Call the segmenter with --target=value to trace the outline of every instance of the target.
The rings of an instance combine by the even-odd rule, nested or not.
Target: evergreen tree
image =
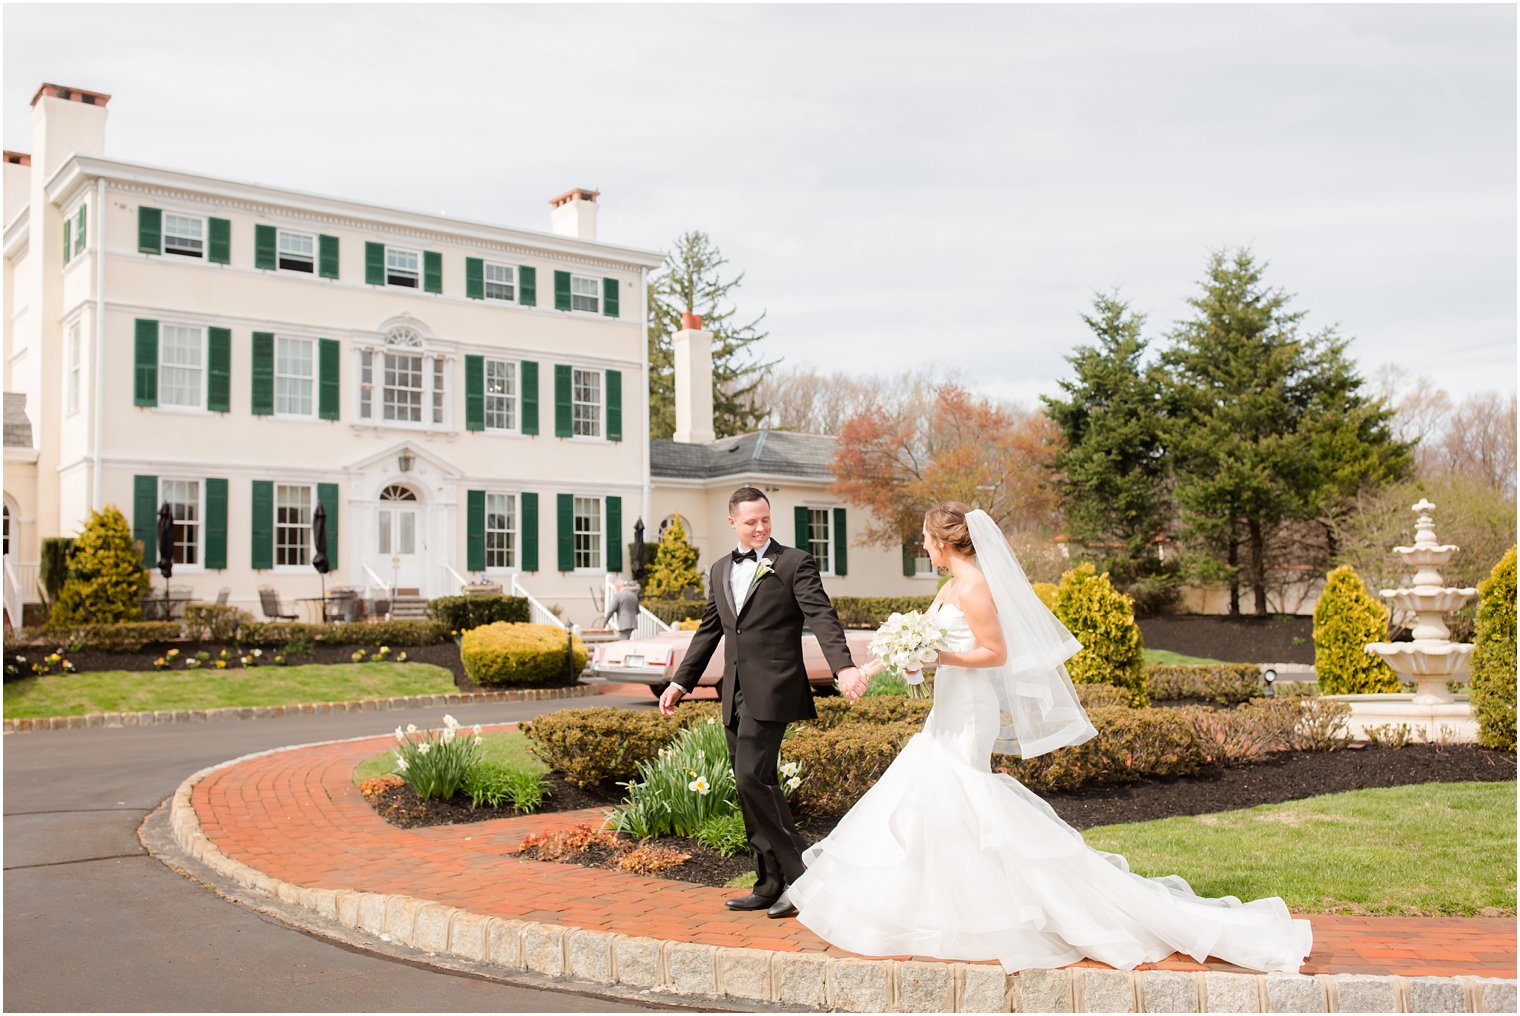
[[[672,335],[680,330],[683,313],[701,314],[704,329],[713,332],[714,431],[719,438],[743,433],[757,427],[769,410],[753,405],[754,390],[775,362],[760,360],[754,346],[769,334],[757,329],[766,313],[740,325],[735,307],[726,305],[732,291],[742,283],[744,273],[725,281],[719,272],[728,262],[703,231],[691,231],[679,237],[665,264],[649,282],[650,437],[669,439],[675,431],[674,365]]]
[[[68,576],[51,611],[49,624],[53,626],[82,623],[105,623],[141,619],[141,597],[150,590],[150,579],[142,563],[142,553],[135,544],[129,523],[119,509],[108,504],[103,510],[91,513],[74,543],[68,559]]]
[[[702,594],[701,574],[697,567],[698,553],[689,543],[681,517],[675,516],[666,527],[654,549],[653,559],[647,568],[642,589],[644,596],[653,599],[699,599]]]

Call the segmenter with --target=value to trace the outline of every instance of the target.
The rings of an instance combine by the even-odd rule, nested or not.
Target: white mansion
[[[832,438],[764,432],[714,442],[711,429],[710,338],[697,323],[677,336],[680,431],[673,442],[647,441],[646,279],[663,255],[596,239],[597,193],[576,188],[551,201],[550,233],[485,224],[113,160],[103,155],[108,96],[47,83],[32,100],[32,152],[4,155],[5,431],[4,524],[7,617],[35,599],[40,540],[75,534],[89,511],[113,503],[126,514],[151,566],[157,557],[155,514],[167,502],[177,519],[173,582],[205,600],[228,588],[231,602],[259,612],[258,588],[272,586],[288,603],[320,589],[312,563],[314,509],[324,507],[332,583],[376,593],[449,594],[482,574],[589,625],[606,574],[627,572],[634,524],[683,515],[706,562],[727,549],[726,495],[749,482],[771,492],[778,540],[802,540],[818,554],[836,596],[932,592],[923,563],[895,551],[850,547],[848,510],[827,492]]]

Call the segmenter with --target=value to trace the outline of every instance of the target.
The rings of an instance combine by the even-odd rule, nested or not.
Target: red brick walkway
[[[395,745],[389,737],[276,753],[245,761],[213,773],[195,786],[191,801],[207,837],[226,855],[276,878],[305,887],[401,894],[436,901],[480,914],[713,945],[850,955],[829,945],[796,922],[726,911],[721,903],[732,891],[567,865],[519,860],[507,852],[531,832],[600,820],[600,811],[562,813],[402,831],[380,819],[351,782],[356,764]],[[1314,916],[1315,946],[1304,973],[1359,973],[1513,978],[1516,973],[1516,920],[1512,918],[1419,918]],[[1214,959],[1204,965],[1176,956],[1153,967],[1172,970],[1241,969]]]

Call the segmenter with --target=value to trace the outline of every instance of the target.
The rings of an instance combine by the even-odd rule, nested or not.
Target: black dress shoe
[[[798,913],[798,909],[790,900],[789,887],[768,907],[767,916],[773,919],[780,919],[794,916]]]
[[[753,893],[745,896],[725,899],[725,905],[729,910],[742,911],[768,910],[777,901],[778,897],[759,895]]]

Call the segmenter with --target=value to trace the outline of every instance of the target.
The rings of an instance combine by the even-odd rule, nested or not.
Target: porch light
[[[410,471],[415,462],[415,458],[406,448],[399,454],[397,462],[400,472],[406,473]]]

